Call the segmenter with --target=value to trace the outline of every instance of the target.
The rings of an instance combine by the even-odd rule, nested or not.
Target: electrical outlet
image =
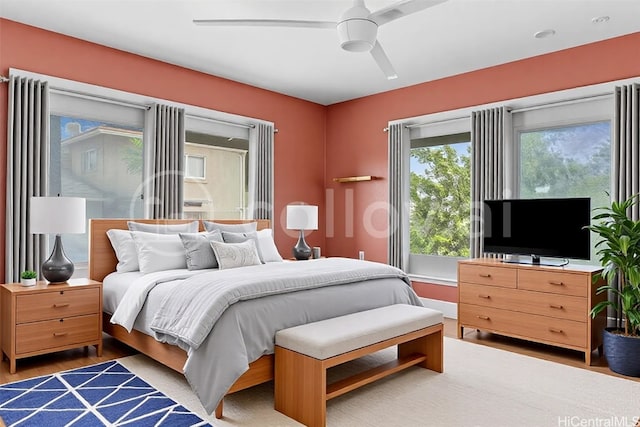
[[[359,258],[360,260],[364,260],[365,254],[365,252],[361,250],[360,252],[359,250]]]

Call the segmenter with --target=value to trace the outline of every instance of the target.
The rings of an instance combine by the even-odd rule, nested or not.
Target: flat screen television
[[[561,265],[569,261],[565,259],[590,259],[591,248],[590,241],[590,232],[584,227],[590,224],[591,214],[590,198],[549,198],[542,199],[485,200],[483,208],[483,240],[485,252],[512,255],[526,255],[531,257],[524,259],[520,257],[504,258],[508,262],[540,264],[541,257],[559,258],[565,260]],[[543,264],[560,265],[556,260],[549,260]]]

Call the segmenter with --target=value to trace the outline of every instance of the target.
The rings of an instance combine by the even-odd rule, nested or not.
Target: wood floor
[[[6,383],[90,365],[130,355],[136,354],[136,351],[110,337],[105,334],[102,357],[97,357],[93,346],[87,350],[82,348],[17,360],[17,373],[9,374],[9,362],[4,359],[0,365],[0,384]],[[525,355],[556,362],[609,375],[619,376],[608,369],[604,358],[599,358],[595,351],[592,358],[592,366],[585,366],[584,361],[584,355],[579,352],[509,338],[484,332],[478,332],[472,329],[465,329],[464,340],[470,342],[510,351]],[[445,336],[456,338],[457,321],[450,319],[445,319]],[[632,380],[640,382],[640,378],[623,377]]]

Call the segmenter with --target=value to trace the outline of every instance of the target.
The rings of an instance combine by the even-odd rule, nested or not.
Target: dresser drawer
[[[99,314],[82,316],[23,324],[16,326],[16,354],[20,354],[32,352],[36,352],[49,349],[53,350],[58,347],[62,347],[74,344],[99,340],[101,332],[99,328]]]
[[[518,288],[520,289],[559,294],[587,297],[590,290],[589,276],[559,271],[551,271],[525,270],[523,269],[518,271]]]
[[[461,325],[495,332],[520,338],[529,339],[581,349],[587,347],[587,328],[586,323],[569,320],[516,312],[467,304],[460,304],[458,316]]]
[[[458,281],[463,282],[502,287],[515,288],[517,279],[517,270],[510,268],[505,268],[482,265],[475,265],[459,264]]]
[[[29,322],[44,320],[55,319],[86,314],[99,313],[100,307],[100,288],[82,288],[80,289],[73,289],[57,290],[17,296],[16,313],[16,322],[19,324]]]
[[[503,309],[583,322],[586,322],[587,310],[587,303],[586,298],[571,296],[496,287],[491,287],[473,284],[461,283],[459,290],[460,303],[462,303]]]

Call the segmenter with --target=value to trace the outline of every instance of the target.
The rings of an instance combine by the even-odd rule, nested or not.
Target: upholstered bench
[[[326,426],[326,404],[328,400],[411,366],[416,365],[439,372],[443,372],[443,317],[441,312],[427,308],[401,304],[378,308],[285,329],[277,332],[275,339],[275,409],[292,418],[310,427]],[[397,359],[364,372],[328,385],[326,373],[328,368],[356,359],[394,345],[398,346]]]

